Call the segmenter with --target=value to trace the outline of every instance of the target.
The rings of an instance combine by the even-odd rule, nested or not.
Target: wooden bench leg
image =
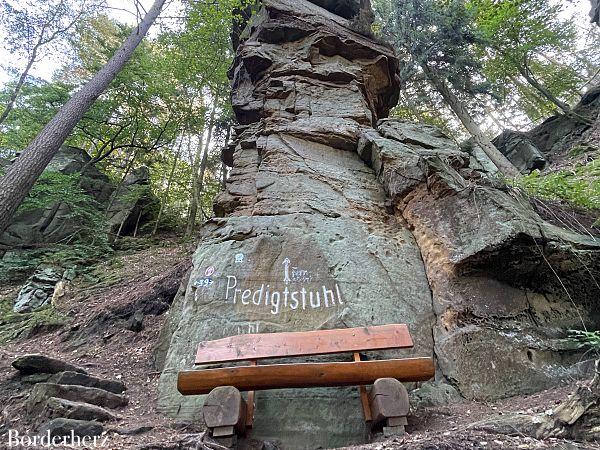
[[[249,391],[247,394],[247,403],[246,426],[248,428],[252,428],[253,424],[255,405],[255,391]],[[251,360],[250,363],[251,366],[257,366],[257,360]]]
[[[365,386],[359,386],[359,395],[361,402],[363,413],[364,420],[367,422],[372,422],[372,415],[369,402],[367,390]],[[360,353],[356,352],[353,355],[354,361],[361,361],[361,357]]]
[[[383,431],[386,436],[397,435],[403,435],[407,424],[407,416],[409,412],[409,401],[408,392],[401,382],[393,378],[383,378],[376,380],[369,394],[369,402],[373,420],[372,425],[374,429],[383,426]]]
[[[234,387],[228,386],[214,388],[207,396],[202,410],[205,423],[209,431],[213,438],[226,447],[231,447],[235,444],[237,435],[245,435],[246,431],[246,424],[248,407],[239,390]]]

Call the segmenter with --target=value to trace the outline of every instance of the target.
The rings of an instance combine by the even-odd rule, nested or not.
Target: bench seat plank
[[[348,352],[356,352],[397,348],[413,348],[413,342],[406,324],[392,324],[380,326],[303,332],[290,332],[255,334],[239,335],[217,340],[200,342],[198,349],[195,364],[200,365],[249,360],[258,360],[270,358],[321,355]]]
[[[288,388],[324,387],[363,385],[373,384],[378,378],[395,378],[401,381],[423,381],[431,379],[436,374],[432,358],[408,358],[402,359],[344,362],[281,364],[250,366],[184,371],[179,373],[178,380],[178,391],[184,395],[198,395],[207,394],[213,389],[220,386],[233,386],[242,391]]]

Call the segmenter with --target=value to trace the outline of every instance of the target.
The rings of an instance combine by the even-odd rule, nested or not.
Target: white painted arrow
[[[291,281],[289,274],[289,267],[291,263],[290,259],[288,258],[287,258],[283,261],[284,269],[284,282],[286,285],[290,283]]]

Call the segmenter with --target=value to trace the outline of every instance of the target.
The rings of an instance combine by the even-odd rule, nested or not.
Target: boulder
[[[26,282],[21,289],[18,294],[13,308],[14,312],[21,313],[29,313],[49,305],[54,295],[56,287],[62,279],[62,273],[52,268],[44,268],[36,271]]]
[[[541,170],[548,164],[546,159],[539,150],[528,138],[526,133],[505,130],[502,134],[495,138],[492,142],[500,152],[506,156],[521,173],[529,173],[534,170]]]
[[[517,134],[533,145],[549,163],[558,162],[567,157],[576,149],[585,149],[596,150],[600,149],[600,86],[593,86],[583,95],[579,103],[573,108],[573,112],[592,121],[591,125],[573,117],[560,114],[549,117],[539,125],[526,132]]]
[[[67,400],[59,398],[51,397],[46,402],[45,406],[41,413],[40,417],[43,420],[50,420],[58,418],[75,419],[75,420],[105,422],[117,420],[117,417],[113,413],[102,407],[86,403]]]
[[[113,232],[121,231],[121,235],[132,234],[154,216],[154,206],[157,200],[149,188],[149,169],[145,167],[136,168],[128,175],[118,189],[109,179],[107,175],[89,163],[92,158],[83,150],[75,147],[63,146],[45,169],[46,173],[55,172],[65,175],[80,173],[79,185],[85,193],[89,195],[91,200],[97,202],[98,209],[102,211],[108,209],[108,222]],[[72,220],[72,212],[65,203],[57,203],[45,207],[18,211],[8,228],[0,237],[0,245],[19,247],[35,244],[60,242],[73,235],[78,229],[79,224]]]
[[[28,415],[39,415],[44,408],[48,399],[52,397],[68,400],[75,402],[83,402],[102,407],[112,409],[126,406],[129,403],[127,397],[96,388],[73,385],[63,385],[52,383],[40,383],[35,385],[30,394],[26,405]]]
[[[45,436],[49,433],[51,438],[62,436],[70,436],[74,435],[80,437],[87,437],[100,436],[104,430],[104,427],[100,423],[92,421],[79,420],[63,418],[56,418],[41,425],[38,431],[39,436]]]
[[[0,237],[0,244],[11,246],[27,246],[33,244],[60,242],[77,231],[78,224],[70,219],[71,211],[63,204],[55,204],[40,208],[29,209],[18,212],[7,229]],[[75,147],[63,146],[46,168],[46,172],[57,172],[64,175],[76,174],[81,172],[80,185],[85,192],[94,200],[100,204],[106,204],[111,194],[113,188],[107,176],[92,165],[87,165],[91,158],[84,150]]]
[[[409,394],[411,409],[413,411],[426,407],[435,407],[444,406],[464,401],[463,397],[460,394],[454,387],[449,384],[438,381],[432,382],[425,382],[416,389],[412,390]]]
[[[40,373],[43,374],[54,374],[67,371],[76,373],[85,374],[85,370],[64,361],[38,354],[31,354],[18,357],[11,365],[20,372],[27,375]]]
[[[105,390],[117,394],[121,394],[127,390],[125,384],[120,381],[114,380],[105,380],[78,372],[66,371],[53,375],[48,381],[52,383],[64,385],[76,385],[96,388]]]
[[[130,235],[137,234],[139,227],[153,219],[154,215],[154,207],[158,201],[154,195],[150,187],[150,173],[148,167],[143,166],[135,169],[125,177],[121,185],[117,186],[108,204],[107,215],[107,222],[113,232],[119,235]]]

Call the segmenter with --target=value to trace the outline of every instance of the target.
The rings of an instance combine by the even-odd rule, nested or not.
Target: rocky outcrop
[[[102,379],[78,372],[68,371],[63,371],[54,375],[48,380],[49,382],[64,385],[77,385],[102,389],[115,394],[121,394],[127,389],[123,382],[115,380],[108,380]]]
[[[168,351],[158,359],[166,361],[159,388],[159,410],[196,421],[199,416],[202,397],[182,397],[176,390],[177,371],[191,367],[198,342],[241,333],[323,329],[393,323],[409,323],[415,342],[414,355],[433,355],[431,295],[419,250],[410,231],[388,211],[385,193],[374,174],[355,152],[362,130],[371,128],[398,100],[398,61],[390,48],[354,31],[349,21],[305,0],[265,0],[243,31],[231,74],[233,85],[232,104],[238,120],[235,143],[223,157],[233,164],[227,190],[216,200],[215,211],[221,216],[204,225],[189,282],[183,287],[172,308],[159,347]],[[252,437],[285,441],[285,447],[331,447],[365,440],[367,434],[356,389],[260,391]]]
[[[591,0],[592,8],[590,12],[591,21],[596,24],[600,26],[600,0]]]
[[[88,374],[82,369],[62,360],[36,354],[20,356],[12,362],[12,366],[19,371],[19,378],[22,383],[34,384],[25,404],[27,414],[38,431],[38,436],[81,436],[98,436],[104,432],[103,423],[115,421],[119,419],[114,410],[128,405],[128,398],[121,394],[127,389],[121,381],[101,379]]]
[[[521,173],[529,173],[536,169],[543,170],[547,163],[546,159],[539,150],[529,139],[526,133],[513,131],[509,130],[505,130],[502,134],[495,138],[492,142],[513,164]]]
[[[35,311],[50,304],[58,284],[63,279],[62,274],[51,268],[47,268],[36,271],[26,282],[19,292],[13,308],[15,312],[23,313]]]
[[[573,112],[582,117],[589,119],[591,123],[586,123],[576,118],[563,115],[552,116],[528,132],[505,131],[493,141],[498,149],[510,159],[513,164],[523,172],[528,172],[532,169],[542,169],[546,163],[559,163],[570,156],[600,150],[600,86],[590,88],[582,97],[578,105],[573,108]]]
[[[34,387],[27,401],[27,410],[28,414],[33,415],[39,414],[44,408],[48,399],[54,397],[76,402],[79,401],[106,408],[117,408],[127,406],[128,400],[125,396],[109,392],[102,389],[76,385],[63,385],[52,383],[38,383]]]
[[[469,166],[470,158],[436,130],[394,120],[382,120],[376,132],[368,131],[363,134],[358,150],[367,163],[373,167],[393,203],[398,219],[406,221],[413,233],[421,250],[433,294],[433,309],[437,319],[433,330],[439,374],[455,385],[463,396],[474,399],[487,400],[540,390],[569,376],[581,376],[579,365],[581,355],[561,340],[569,329],[587,327],[597,329],[600,319],[596,306],[600,291],[596,281],[600,275],[600,243],[592,238],[571,233],[543,221],[524,197],[493,180],[483,177]]]
[[[116,420],[117,418],[113,413],[102,407],[94,405],[88,403],[72,401],[54,397],[50,397],[46,402],[40,417],[44,419],[53,420],[59,418],[74,420],[94,421],[101,422],[107,422]]]
[[[158,200],[151,191],[150,184],[150,173],[147,167],[143,166],[135,169],[125,177],[121,185],[116,188],[108,205],[107,212],[107,222],[112,232],[120,235],[130,235],[137,234],[141,226],[149,222],[154,218],[155,208]]]
[[[62,418],[56,418],[44,424],[40,427],[39,434],[41,436],[49,435],[51,438],[67,436],[73,435],[79,437],[85,437],[100,436],[103,431],[103,427],[99,422]]]
[[[435,128],[384,119],[399,97],[398,62],[390,48],[355,30],[352,21],[332,13],[337,2],[327,2],[329,11],[305,0],[264,0],[247,24],[240,24],[234,65],[230,73],[233,85],[232,104],[239,124],[233,144],[223,153],[223,160],[232,166],[227,188],[215,201],[216,218],[204,224],[190,277],[181,287],[161,335],[157,357],[162,373],[159,385],[159,410],[197,422],[203,397],[182,397],[176,390],[177,372],[192,365],[198,342],[237,334],[347,327],[407,322],[416,345],[412,352],[387,352],[385,356],[402,355],[437,356],[437,380],[451,383],[465,398],[490,399],[541,389],[576,371],[574,363],[581,355],[560,346],[564,330],[586,324],[597,327],[599,318],[593,305],[599,294],[593,281],[598,279],[598,243],[545,224],[526,202],[495,180],[482,177],[483,168]],[[285,448],[329,448],[368,440],[356,389],[259,391],[252,437],[283,442]],[[440,390],[440,401],[457,401],[452,389]]]
[[[99,210],[108,209],[107,221],[113,233],[121,230],[121,234],[131,234],[152,217],[152,206],[155,200],[148,189],[149,180],[148,169],[143,167],[135,170],[126,177],[122,185],[118,190],[105,174],[90,163],[91,157],[83,150],[75,147],[63,146],[51,161],[46,169],[46,173],[55,172],[65,175],[80,174],[79,185],[85,193],[89,195],[91,200],[95,201]],[[58,203],[39,208],[28,209],[18,212],[4,234],[0,235],[0,246],[19,247],[61,242],[76,233],[79,223],[72,220],[72,212],[66,203]]]

